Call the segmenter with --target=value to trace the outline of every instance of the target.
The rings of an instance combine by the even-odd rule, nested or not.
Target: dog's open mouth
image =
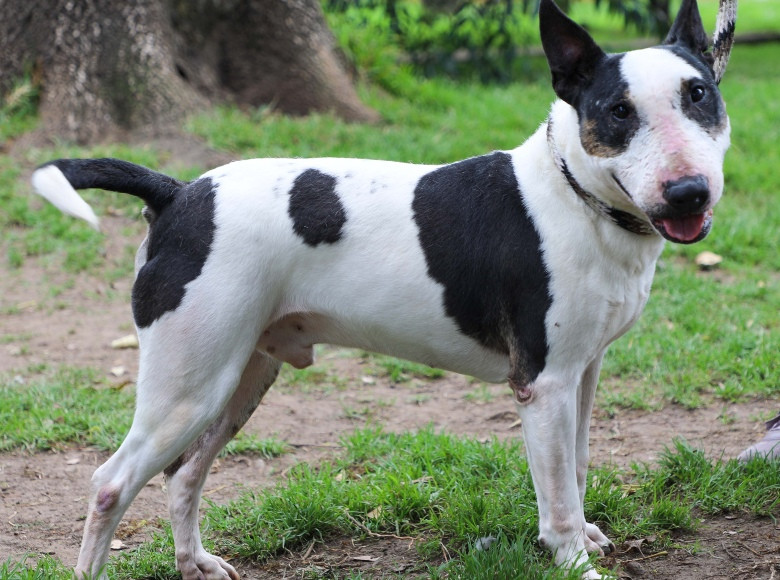
[[[672,217],[653,220],[653,225],[665,239],[676,243],[689,244],[702,240],[708,234],[711,227],[712,219],[712,209],[702,214],[695,214],[678,217]]]

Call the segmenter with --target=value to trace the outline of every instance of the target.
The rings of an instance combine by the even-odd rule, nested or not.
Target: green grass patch
[[[404,360],[389,356],[373,354],[374,353],[363,353],[362,358],[371,365],[377,368],[377,374],[387,376],[391,382],[396,383],[409,381],[413,378],[424,379],[437,379],[445,376],[445,371],[422,364]]]
[[[59,449],[72,445],[89,445],[105,451],[115,451],[130,428],[134,407],[134,395],[130,389],[112,389],[94,370],[64,367],[28,385],[13,384],[10,380],[0,381],[0,452],[19,449],[31,452]],[[252,454],[267,458],[277,457],[287,451],[286,443],[275,438],[263,438],[241,431],[223,450],[222,455]]]
[[[0,383],[0,452],[20,448],[29,451],[40,451],[60,448],[74,444],[91,445],[104,450],[113,450],[118,447],[129,428],[133,413],[134,401],[132,394],[123,390],[112,389],[100,379],[95,371],[90,369],[75,369],[65,367],[28,385],[16,385],[7,380]]]
[[[56,579],[67,580],[72,580],[74,574],[60,562],[50,556],[43,556],[34,558],[25,558],[20,561],[12,561],[10,558],[0,563],[0,580],[52,580]]]
[[[312,541],[324,542],[341,537],[365,538],[365,530],[412,537],[421,563],[429,578],[561,578],[572,577],[550,565],[550,557],[536,546],[537,510],[530,474],[521,448],[517,443],[479,442],[424,430],[414,434],[390,435],[379,430],[359,430],[345,440],[345,457],[315,469],[303,464],[291,471],[287,482],[272,489],[249,492],[224,506],[210,505],[203,524],[208,549],[241,560],[264,561],[288,551],[304,550]],[[650,549],[670,547],[677,533],[695,531],[699,513],[718,514],[736,511],[777,517],[780,509],[780,472],[775,464],[757,460],[746,465],[709,459],[680,441],[663,455],[659,467],[637,466],[629,473],[603,467],[592,471],[586,502],[586,518],[599,523],[617,544],[628,539],[656,537]],[[134,552],[115,557],[110,564],[115,578],[175,578],[171,531],[166,530]],[[476,548],[478,539],[491,536],[496,541],[487,551]],[[439,560],[443,544],[454,560],[442,565]]]
[[[240,431],[225,447],[221,453],[222,456],[231,455],[256,455],[268,459],[280,456],[288,451],[288,447],[286,443],[273,437],[267,438],[260,438],[253,434]]]

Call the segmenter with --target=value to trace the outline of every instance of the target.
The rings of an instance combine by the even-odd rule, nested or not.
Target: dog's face
[[[722,162],[729,143],[730,126],[723,102],[713,75],[711,58],[706,53],[708,42],[694,0],[685,1],[665,43],[658,47],[614,55],[604,54],[584,30],[566,18],[550,0],[544,0],[541,13],[542,38],[553,75],[553,85],[558,95],[576,110],[579,126],[579,140],[591,166],[609,186],[599,191],[612,204],[632,206],[649,221],[662,236],[676,243],[693,243],[705,237],[710,229],[713,208],[720,198],[723,188]]]

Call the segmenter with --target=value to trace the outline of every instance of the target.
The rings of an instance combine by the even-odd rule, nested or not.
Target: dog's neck
[[[623,229],[632,233],[644,236],[656,234],[655,230],[649,223],[630,213],[610,205],[602,199],[587,191],[575,178],[567,165],[565,160],[556,145],[553,135],[553,126],[552,115],[547,119],[547,140],[550,151],[556,166],[566,180],[570,187],[585,203],[589,207],[598,214],[608,219]]]

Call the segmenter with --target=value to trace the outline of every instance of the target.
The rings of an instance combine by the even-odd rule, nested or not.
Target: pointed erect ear
[[[711,54],[706,54],[709,46],[709,38],[702,24],[696,0],[683,0],[676,18],[664,42],[667,45],[679,45],[685,47],[711,67],[712,67],[713,61]]]
[[[552,74],[553,88],[560,98],[575,107],[581,90],[591,79],[598,64],[606,55],[585,30],[565,15],[552,0],[541,0],[539,12],[541,40]]]

